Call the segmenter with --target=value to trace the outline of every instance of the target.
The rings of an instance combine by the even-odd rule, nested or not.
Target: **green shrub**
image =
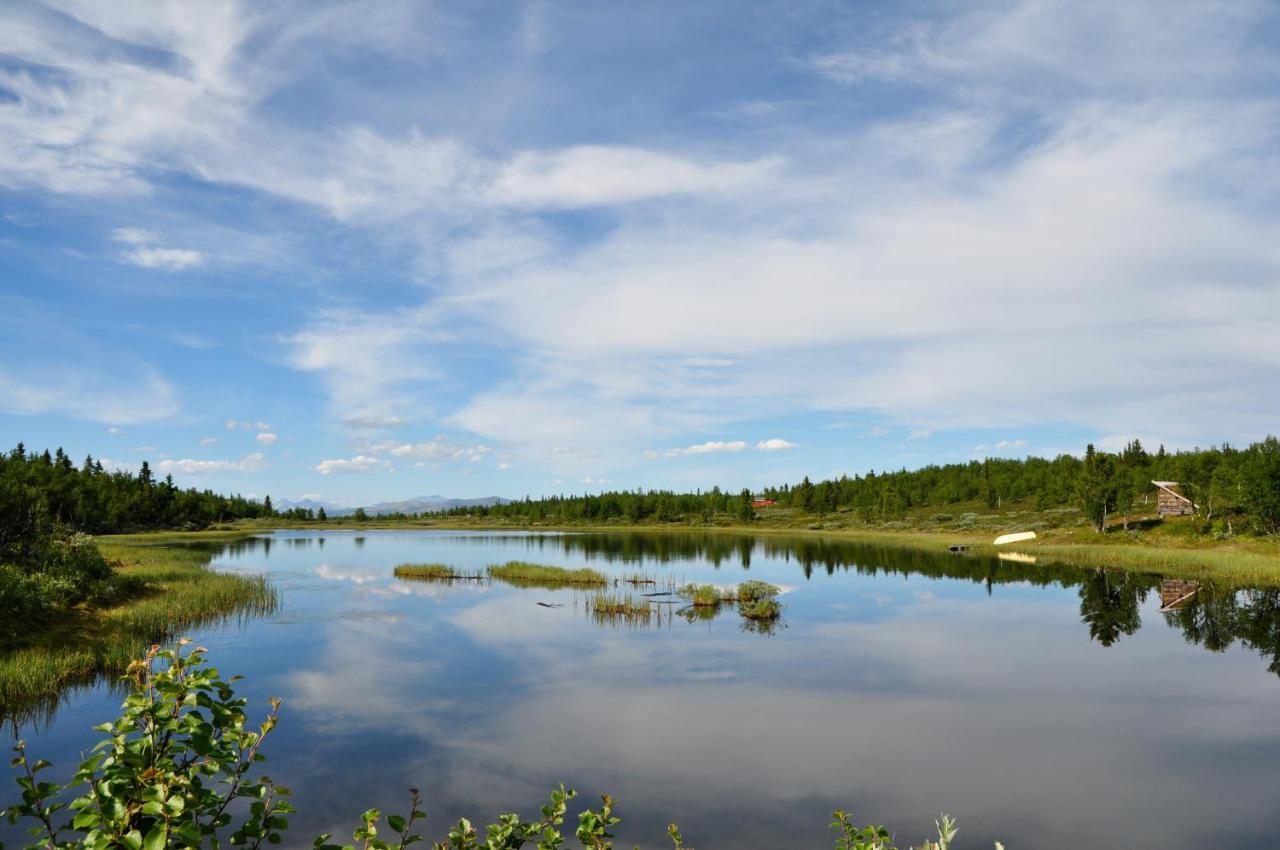
[[[749,603],[754,601],[776,597],[780,593],[780,589],[776,586],[766,582],[757,580],[750,580],[737,585],[737,598],[742,603]]]
[[[0,640],[12,639],[32,627],[45,622],[57,611],[58,601],[69,587],[59,580],[37,573],[32,573],[12,565],[0,565]]]
[[[739,608],[740,615],[750,620],[767,621],[777,620],[780,616],[782,608],[778,602],[772,599],[758,599],[750,602],[744,602]]]
[[[95,584],[108,578],[111,574],[111,566],[100,553],[92,537],[83,533],[76,532],[54,537],[48,544],[44,554],[44,562],[38,566],[42,572],[68,580],[80,591],[86,591]]]

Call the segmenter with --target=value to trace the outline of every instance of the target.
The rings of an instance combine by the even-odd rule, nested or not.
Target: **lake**
[[[988,848],[999,838],[1012,850],[1128,846],[1180,848],[1276,846],[1280,836],[1280,591],[1228,591],[1158,578],[824,540],[692,533],[543,534],[373,531],[274,534],[224,545],[212,561],[220,569],[267,574],[282,595],[280,611],[265,618],[229,622],[194,634],[224,674],[241,674],[252,719],[265,714],[267,696],[283,697],[282,724],[267,744],[268,773],[297,792],[292,845],[307,846],[317,831],[347,837],[365,807],[404,812],[405,788],[419,786],[426,797],[428,838],[441,837],[460,815],[478,821],[514,808],[529,816],[561,780],[590,800],[607,791],[619,801],[618,846],[663,847],[671,820],[697,849],[832,846],[829,813],[843,807],[858,820],[888,823],[903,843],[921,841],[942,810],[959,818],[961,847]],[[514,587],[497,582],[428,583],[392,577],[399,562],[442,562],[469,571],[512,560],[595,568],[617,578],[642,571],[659,583],[631,592],[659,592],[671,581],[727,585],[758,578],[782,587],[783,619],[774,630],[752,629],[731,607],[704,619],[673,603],[648,624],[598,622],[581,591]],[[114,716],[121,696],[105,683],[71,694],[52,720],[25,728],[33,755],[53,759],[62,776],[97,737],[88,727]],[[22,837],[6,826],[0,839],[15,846]]]

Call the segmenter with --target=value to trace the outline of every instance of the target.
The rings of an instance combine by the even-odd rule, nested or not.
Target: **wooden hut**
[[[1192,515],[1195,511],[1195,506],[1193,502],[1178,491],[1179,483],[1171,481],[1152,481],[1151,483],[1157,487],[1157,514],[1162,517],[1170,516]]]
[[[1201,586],[1194,580],[1165,579],[1160,582],[1161,605],[1160,613],[1167,613],[1189,606]]]

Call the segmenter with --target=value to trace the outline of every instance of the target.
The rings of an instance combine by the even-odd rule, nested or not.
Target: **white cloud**
[[[278,435],[270,432],[261,432],[256,435],[257,442],[267,445],[274,445],[278,440]]]
[[[157,462],[156,469],[163,474],[179,473],[184,474],[198,474],[218,472],[230,472],[257,473],[269,467],[263,453],[251,453],[237,460],[222,460],[170,459]]]
[[[202,252],[190,249],[165,247],[157,244],[159,237],[153,232],[139,228],[127,227],[112,230],[112,239],[123,244],[135,246],[119,254],[121,262],[144,268],[151,268],[169,271],[178,271],[205,264],[206,257]]]
[[[219,441],[217,437],[206,437],[199,440],[201,446],[210,446],[215,444]]]
[[[113,230],[111,236],[113,240],[124,244],[137,245],[152,244],[160,238],[153,232],[141,228],[125,227]]]
[[[325,459],[315,466],[314,470],[324,475],[339,473],[369,473],[394,470],[391,462],[384,459],[362,455],[358,455],[349,459]]]
[[[776,158],[743,163],[701,165],[679,156],[636,148],[599,146],[579,146],[559,150],[521,153],[503,166],[489,189],[489,197],[498,204],[537,207],[583,207],[630,202],[664,195],[726,192],[759,186],[782,165]]]
[[[994,446],[998,450],[1016,448],[1023,448],[1027,446],[1027,441],[1024,439],[1018,439],[1010,440],[1007,439],[998,441]]]
[[[421,395],[410,391],[426,380],[439,375],[439,371],[424,354],[428,346],[450,338],[452,333],[437,326],[440,310],[425,305],[422,309],[404,310],[389,314],[372,314],[351,310],[331,310],[320,313],[307,328],[283,339],[289,350],[289,363],[300,371],[315,372],[329,393],[332,412],[337,420],[366,428],[372,423],[403,423],[408,417],[405,412],[426,413]]]
[[[797,443],[792,442],[779,438],[772,438],[757,442],[756,449],[763,451],[777,451],[794,449],[798,447]]]
[[[1275,186],[1277,97],[1260,102],[1185,95],[1169,78],[1230,93],[1256,74],[1275,77],[1274,63],[1255,53],[1247,32],[1260,7],[1183,6],[1157,34],[1137,20],[1161,7],[1138,3],[1140,9],[1047,2],[990,7],[954,23],[968,38],[926,34],[888,44],[929,65],[919,76],[943,102],[940,108],[854,134],[820,170],[794,174],[790,187],[768,194],[766,216],[748,197],[731,210],[695,208],[627,220],[585,250],[516,271],[483,302],[502,339],[522,340],[531,356],[511,385],[474,397],[455,418],[490,440],[520,440],[561,425],[624,440],[691,427],[712,427],[786,409],[869,411],[901,423],[930,422],[911,436],[923,440],[933,429],[1060,422],[1116,433],[1146,433],[1172,422],[1181,442],[1254,437],[1275,426],[1280,340],[1266,329],[1280,323],[1280,252],[1272,235],[1279,223],[1260,186]],[[665,358],[718,358],[737,360],[736,368],[710,378],[659,368]],[[997,155],[992,144],[1025,107],[1042,132]],[[1039,84],[1070,89],[1072,97],[1031,96],[1022,86],[1030,70]],[[1098,380],[1117,362],[1143,380],[1119,385]],[[1194,58],[1192,70],[1179,65],[1179,52]],[[1154,71],[1168,61],[1168,80]],[[1056,23],[1073,38],[1057,39]]]
[[[225,428],[228,430],[240,430],[264,432],[272,430],[272,426],[267,423],[259,421],[252,421],[238,420],[231,418],[225,421]]]
[[[108,435],[115,436],[121,435],[124,433],[123,429],[116,426],[112,426],[107,429]]]
[[[121,370],[110,374],[99,372],[89,365],[32,367],[16,375],[0,365],[0,411],[22,415],[53,413],[65,414],[75,418],[104,423],[137,424],[165,419],[177,412],[176,391],[165,379],[148,367],[143,367],[135,374],[130,373],[123,357],[116,365]]]
[[[263,121],[258,107],[284,88],[317,41],[352,46],[373,29],[400,44],[415,31],[387,17],[328,12],[282,26],[283,15],[225,4],[158,16],[145,7],[70,7],[75,25],[17,10],[4,19],[5,50],[24,66],[59,69],[55,76],[0,69],[0,83],[18,102],[0,104],[0,185],[65,192],[144,192],[156,170],[245,187],[313,206],[342,221],[405,234],[395,250],[440,260],[423,305],[383,311],[334,308],[286,338],[293,367],[313,373],[329,395],[333,418],[365,430],[428,416],[488,441],[542,450],[567,443],[584,452],[672,443],[778,410],[864,411],[899,426],[1012,428],[1025,423],[1064,422],[1119,435],[1170,427],[1183,443],[1255,436],[1275,426],[1280,345],[1280,251],[1276,247],[1276,61],[1261,37],[1267,3],[1000,1],[937,9],[931,18],[843,45],[838,27],[813,68],[852,85],[912,85],[910,113],[829,131],[788,115],[749,140],[732,139],[719,152],[663,134],[660,144],[580,145],[571,137],[517,153],[478,151],[461,138],[351,124],[310,131]],[[511,380],[445,403],[430,385],[450,368],[449,347],[499,339],[511,358]],[[0,407],[90,414],[132,409],[62,375],[54,390],[0,375]],[[560,239],[538,212],[626,204],[587,238]],[[120,245],[167,250],[155,233],[121,227]],[[163,51],[173,62],[133,63],[114,44]],[[1134,381],[1098,380],[1119,362]],[[133,394],[153,414],[175,405]]]
[[[397,416],[358,416],[343,420],[341,424],[349,428],[357,430],[370,430],[399,427],[408,424],[408,420]]]
[[[358,440],[353,443],[355,450],[373,455],[385,454],[398,458],[409,458],[421,460],[443,460],[476,462],[493,451],[492,447],[482,444],[467,445],[457,443],[441,435],[432,440],[414,443],[385,440],[375,443]]]
[[[142,247],[122,253],[121,257],[124,262],[143,268],[171,271],[180,271],[205,264],[205,257],[201,252],[194,250],[157,247]]]
[[[685,456],[701,455],[723,453],[735,453],[744,450],[748,444],[744,441],[739,440],[735,441],[710,441],[681,448],[672,448],[661,452],[653,451],[645,452],[646,457],[653,458],[661,457],[670,458]]]

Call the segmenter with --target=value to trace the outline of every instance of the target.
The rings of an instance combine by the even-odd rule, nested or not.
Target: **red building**
[[[750,505],[754,508],[769,507],[776,506],[776,501],[769,499],[754,499]]]

